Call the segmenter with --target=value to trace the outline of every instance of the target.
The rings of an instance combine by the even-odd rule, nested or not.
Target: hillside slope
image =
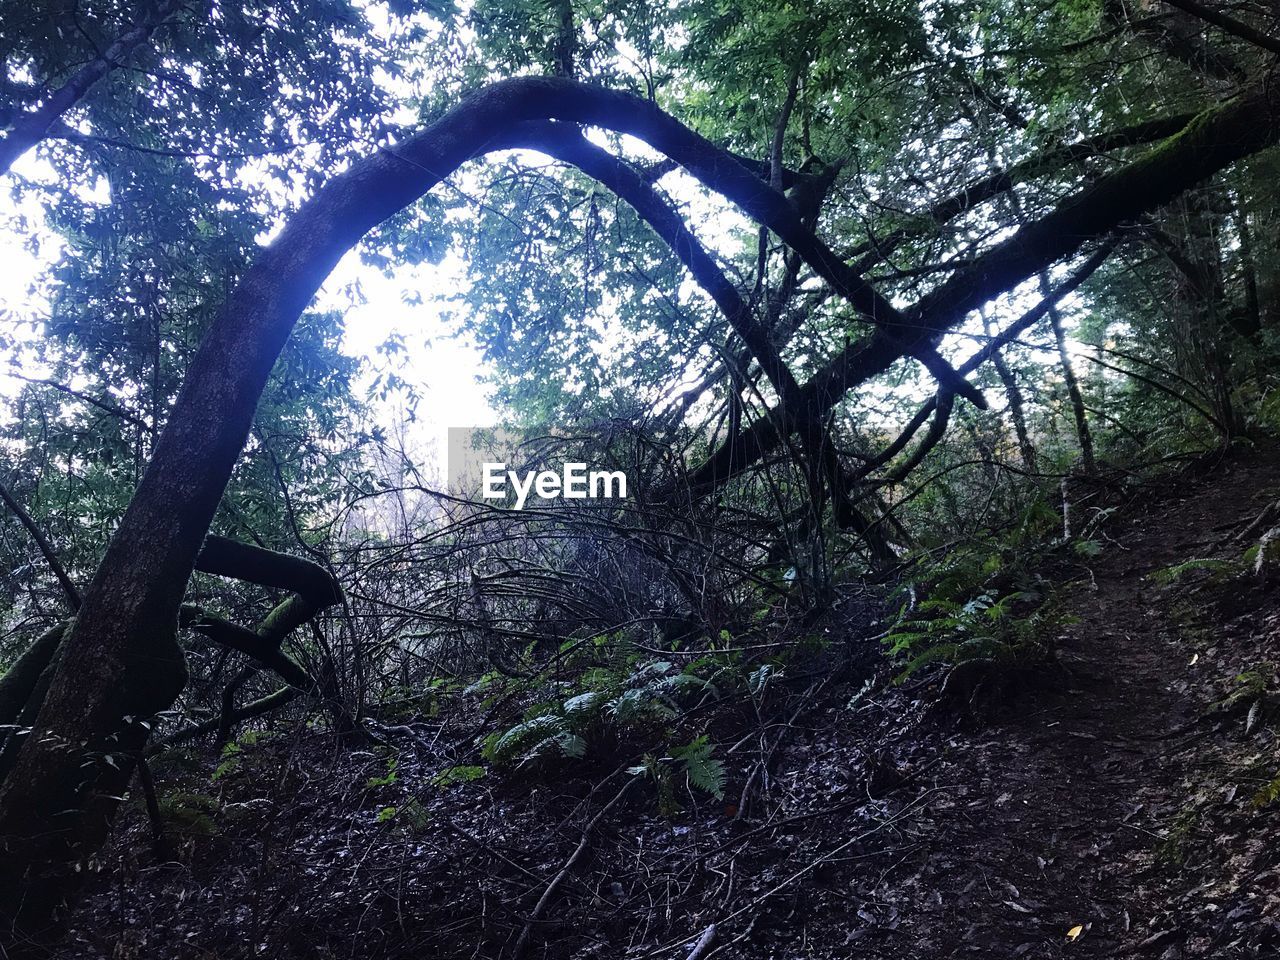
[[[1127,504],[1108,529],[1100,555],[1074,570],[1052,683],[1014,699],[997,720],[965,731],[926,709],[937,684],[909,688],[817,679],[773,718],[738,717],[740,739],[724,753],[730,778],[724,802],[690,792],[680,813],[662,816],[647,787],[615,770],[545,779],[490,776],[444,787],[432,782],[444,754],[463,762],[484,719],[419,717],[395,728],[396,764],[370,752],[347,753],[305,729],[242,748],[210,783],[208,760],[185,793],[167,779],[166,808],[185,828],[166,858],[150,853],[141,814],[104,860],[93,899],[73,916],[69,939],[37,954],[72,957],[663,957],[856,958],[949,957],[1272,957],[1280,954],[1280,872],[1273,838],[1280,806],[1254,803],[1280,764],[1269,716],[1280,653],[1280,590],[1239,560],[1263,531],[1248,526],[1280,493],[1280,469],[1273,449],[1242,455]]]

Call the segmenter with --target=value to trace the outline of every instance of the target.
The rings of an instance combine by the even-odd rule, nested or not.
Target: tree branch
[[[148,432],[153,432],[153,427],[145,421],[124,409],[106,401],[78,391],[66,385],[47,378],[34,378],[10,371],[4,375],[34,385],[45,386],[92,406],[110,415],[135,425]]]
[[[4,139],[0,141],[0,175],[7,173],[16,159],[43,139],[50,127],[87,94],[89,90],[141,46],[168,17],[182,7],[180,0],[166,0],[149,16],[141,17],[103,53],[83,66],[59,88],[48,94],[35,110],[20,114],[12,123]]]
[[[1022,227],[923,297],[910,312],[913,341],[930,341],[941,336],[973,310],[1073,252],[1082,243],[1169,200],[1232,163],[1274,144],[1280,135],[1280,93],[1269,78],[1238,97],[1201,113],[1173,138],[1061,202],[1051,213]],[[848,391],[887,370],[903,354],[902,345],[881,330],[848,346],[801,388],[804,409],[794,415],[822,414],[834,407]],[[715,486],[742,472],[775,447],[772,424],[758,422],[718,449],[690,478],[694,484]]]
[[[0,484],[0,500],[6,504],[19,522],[31,536],[61,586],[70,608],[74,611],[80,607],[81,598],[78,590],[58,558],[52,545],[31,516],[20,503],[4,485]]]
[[[877,313],[882,298],[806,230],[789,201],[720,150],[647,101],[558,78],[520,77],[481,89],[413,138],[352,165],[304,203],[245,273],[198,350],[138,488],[108,547],[65,641],[66,648],[32,728],[0,788],[0,835],[14,838],[13,875],[24,876],[27,865],[40,863],[50,876],[72,867],[67,835],[48,819],[102,784],[101,808],[109,814],[117,775],[102,762],[103,746],[119,735],[138,740],[126,718],[137,714],[139,664],[165,658],[175,646],[172,632],[197,555],[247,437],[269,374],[297,319],[342,256],[372,227],[414,202],[464,162],[497,147],[504,132],[522,121],[551,119],[602,126],[643,139],[771,228],[809,262],[838,280],[879,326],[801,388],[801,408],[786,415],[796,423],[818,418],[849,390],[886,369],[904,353],[928,354],[939,337],[971,309],[1075,250],[1083,242],[1178,194],[1228,164],[1275,142],[1279,96],[1267,83],[1197,119],[1171,143],[1103,179],[1038,222],[1029,224],[923,299],[902,325],[896,313]],[[744,469],[735,442],[709,469],[717,483]],[[109,815],[76,832],[77,849],[91,850],[103,840]],[[146,709],[177,696],[182,682],[167,682],[144,691]],[[50,749],[50,743],[83,744],[80,749]]]
[[[1193,0],[1166,0],[1169,4],[1195,16],[1200,19],[1217,26],[1226,32],[1273,53],[1280,54],[1280,39],[1265,33],[1243,22]]]
[[[1011,166],[973,181],[956,193],[911,216],[917,223],[901,227],[878,240],[870,240],[853,249],[848,256],[858,258],[852,267],[862,274],[887,258],[906,241],[926,235],[930,231],[1031,179],[1060,170],[1072,163],[1092,158],[1110,151],[1166,139],[1184,129],[1197,115],[1187,113],[1144,122],[1084,139],[1075,143],[1058,145],[1038,152]]]

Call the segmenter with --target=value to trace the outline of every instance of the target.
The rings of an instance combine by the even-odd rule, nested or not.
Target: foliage
[[[428,827],[431,819],[429,810],[417,800],[411,798],[404,804],[397,806],[387,806],[380,808],[374,818],[376,823],[393,826],[410,834],[420,833]]]
[[[246,730],[235,740],[224,744],[221,750],[221,760],[211,775],[211,782],[217,782],[235,774],[240,771],[247,747],[252,747],[270,734],[265,732],[256,730]]]
[[[1204,810],[1197,806],[1191,806],[1180,813],[1167,830],[1156,849],[1157,859],[1163,863],[1178,866],[1182,865],[1189,853],[1204,814]]]
[[[668,757],[660,757],[654,754],[645,754],[641,763],[627,768],[627,773],[633,776],[643,776],[652,780],[657,792],[659,810],[665,816],[674,816],[682,810],[676,791],[677,776],[681,777],[688,788],[697,789],[719,800],[723,800],[727,777],[723,762],[712,757],[715,747],[706,734],[702,734],[687,744],[673,749]]]
[[[889,656],[901,664],[898,683],[929,664],[977,659],[1035,661],[1052,657],[1054,631],[1065,623],[1053,584],[1044,578],[1052,555],[1064,545],[1036,539],[1036,527],[1025,522],[1007,539],[973,544],[952,550],[937,560],[924,559],[894,593],[903,599],[882,641]],[[1069,545],[1072,553],[1090,559],[1099,552],[1098,541],[1075,539]]]
[[[221,807],[220,802],[214,797],[196,793],[181,791],[176,791],[165,794],[158,798],[159,808],[163,822],[183,835],[198,838],[206,838],[214,836],[217,831],[217,820]]]
[[[491,734],[484,740],[483,753],[486,759],[499,764],[527,764],[557,756],[579,760],[631,736],[664,730],[679,719],[688,705],[717,697],[716,685],[696,672],[705,665],[694,663],[679,671],[670,661],[645,660],[626,663],[614,668],[603,667],[585,671],[577,683],[583,690],[561,701],[536,704],[527,709],[524,720],[506,730]]]
[[[1157,582],[1163,584],[1171,584],[1191,573],[1207,573],[1214,582],[1241,574],[1241,565],[1235,561],[1218,558],[1193,558],[1154,572],[1151,576]]]
[[[494,79],[555,73],[642,97],[736,157],[702,182],[631,137],[584,130],[623,176],[689,232],[670,245],[637,210],[581,171],[525,151],[478,158],[359,240],[355,283],[305,305],[260,398],[238,397],[253,423],[217,510],[213,531],[317,561],[343,582],[344,599],[284,648],[319,683],[275,719],[358,737],[350,718],[395,722],[401,737],[469,710],[483,720],[477,749],[429,777],[438,802],[482,777],[624,767],[652,780],[665,812],[687,794],[723,798],[728,774],[715,742],[738,712],[763,720],[801,677],[838,675],[859,638],[878,635],[900,681],[932,663],[1050,660],[1062,615],[1058,584],[1110,551],[1105,521],[1135,483],[1251,431],[1280,429],[1280,251],[1275,153],[1247,157],[1090,242],[1109,252],[1094,275],[1005,342],[994,340],[1094,252],[1073,234],[1014,247],[1053,252],[1024,272],[983,258],[1050,211],[1078,209],[1094,184],[1178,145],[1181,135],[1126,140],[1139,122],[1216,108],[1253,82],[1257,52],[1218,30],[1193,31],[1243,73],[1218,75],[1109,3],[699,0],[648,2],[250,0],[182,5],[86,0],[0,16],[0,127],[29,114],[140,17],[166,10],[166,22],[82,95],[7,179],[2,227],[34,257],[28,289],[0,307],[0,483],[29,514],[0,509],[0,663],[76,606],[52,572],[42,538],[78,588],[89,584],[156,448],[197,350],[266,243],[361,156],[389,165],[412,133]],[[402,329],[368,356],[353,356],[346,309],[373,276],[405,278],[404,307],[441,316],[480,348],[493,403],[528,467],[575,461],[626,468],[636,493],[625,503],[556,504],[520,515],[439,491],[417,415],[461,416],[448,399],[419,404],[413,340]],[[265,660],[186,634],[187,690],[154,723],[158,736],[179,736],[281,687]],[[799,216],[814,235],[805,256],[718,193],[747,170],[788,195],[773,206]],[[390,753],[364,785],[377,822],[422,830],[426,810],[399,798],[411,770]],[[289,591],[194,576],[190,599],[251,623]],[[863,283],[910,321],[939,320],[924,349],[881,351]],[[1269,539],[1239,561],[1198,557],[1154,574],[1161,585],[1199,574],[1217,584],[1267,565]],[[254,776],[252,731],[221,747],[211,778],[225,790]],[[935,348],[987,402],[976,405],[919,360]],[[1229,704],[1258,703],[1266,691],[1243,673]],[[704,288],[689,277],[694,237],[706,250]],[[936,306],[959,289],[956,317]],[[999,353],[964,367],[986,345]]]
[[[486,776],[487,771],[483,766],[467,765],[455,765],[442,771],[433,778],[433,784],[440,787],[446,787],[458,784],[471,783]]]
[[[365,785],[367,789],[376,789],[393,785],[398,782],[399,778],[397,771],[398,763],[398,758],[391,757],[386,760],[386,772],[384,775],[368,778]]]
[[[1270,806],[1280,799],[1280,774],[1277,774],[1254,794],[1251,800],[1252,805],[1259,808]]]
[[[1244,704],[1253,704],[1263,697],[1274,682],[1275,672],[1275,664],[1263,663],[1241,672],[1235,676],[1232,689],[1221,702],[1221,708],[1228,709]]]
[[[708,736],[703,734],[688,744],[672,751],[672,758],[679,762],[690,786],[710,794],[718,799],[723,799],[726,773],[723,763],[711,757],[715,747],[710,742]]]

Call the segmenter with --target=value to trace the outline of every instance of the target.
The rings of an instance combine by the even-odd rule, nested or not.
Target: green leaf
[[[432,779],[432,783],[439,787],[445,787],[461,783],[468,783],[483,778],[488,773],[484,767],[478,766],[459,765],[447,768]]]
[[[715,747],[710,742],[708,736],[704,734],[685,746],[673,751],[673,757],[681,762],[688,781],[690,785],[719,799],[723,799],[726,780],[726,771],[722,762],[711,757]]]

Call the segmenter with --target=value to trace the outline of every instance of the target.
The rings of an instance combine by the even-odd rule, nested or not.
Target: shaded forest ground
[[[986,725],[964,729],[928,710],[938,682],[893,687],[883,664],[867,686],[865,656],[825,681],[792,677],[792,694],[767,717],[743,711],[716,721],[730,782],[723,804],[689,792],[680,813],[662,816],[651,785],[612,766],[499,776],[440,787],[432,782],[443,768],[474,761],[487,712],[421,708],[380,728],[396,753],[340,750],[327,735],[302,729],[243,744],[219,763],[206,752],[156,762],[171,850],[157,856],[136,802],[60,946],[36,952],[61,957],[548,957],[1112,957],[1272,957],[1280,955],[1280,855],[1274,842],[1279,806],[1254,803],[1280,764],[1269,716],[1280,653],[1280,583],[1236,568],[1251,540],[1236,538],[1280,493],[1280,455],[1270,446],[1231,456],[1196,478],[1184,476],[1132,498],[1110,523],[1101,555],[1072,565],[1058,637],[1059,664],[1041,688],[1022,690]],[[853,652],[877,645],[852,634],[833,649]],[[863,600],[851,596],[841,616],[851,622]]]

